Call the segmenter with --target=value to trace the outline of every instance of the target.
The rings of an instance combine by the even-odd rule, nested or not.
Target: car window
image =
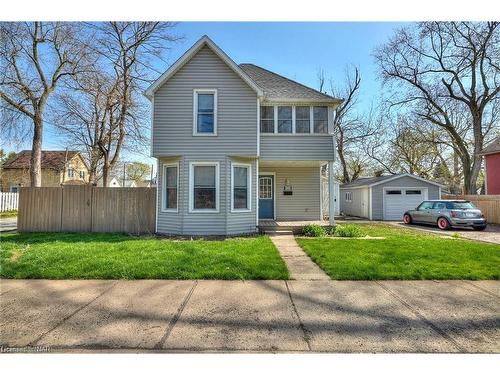
[[[475,209],[476,207],[471,202],[467,201],[465,202],[451,202],[452,208],[457,209]]]
[[[436,202],[434,205],[434,209],[443,210],[448,208],[446,203],[444,202]]]
[[[418,210],[429,209],[431,209],[433,205],[433,202],[423,201],[425,202],[422,202],[418,208]]]

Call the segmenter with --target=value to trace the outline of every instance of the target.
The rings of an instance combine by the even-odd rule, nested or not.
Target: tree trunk
[[[102,173],[103,187],[108,187],[108,181],[109,169],[109,165],[108,158],[107,157],[103,158],[105,159],[103,165]]]
[[[36,114],[34,120],[34,130],[32,146],[32,150],[30,168],[30,179],[31,187],[41,187],[42,178],[41,177],[41,159],[42,149],[43,127],[43,119],[41,114]]]

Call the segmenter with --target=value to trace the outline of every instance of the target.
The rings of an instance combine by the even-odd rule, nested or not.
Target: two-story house
[[[77,151],[64,150],[58,151],[47,151],[43,150],[41,157],[41,187],[55,187],[64,185],[87,184],[89,181],[89,175],[88,168],[81,154]],[[23,150],[13,157],[7,160],[2,167],[1,184],[1,190],[4,192],[17,192],[19,187],[24,186],[30,186],[30,177],[29,170],[31,163],[31,150]]]
[[[166,234],[227,235],[258,231],[259,220],[321,220],[323,216],[321,204],[321,168],[327,163],[329,170],[329,192],[333,191],[333,167],[335,144],[333,133],[333,113],[340,100],[327,95],[252,64],[237,64],[205,35],[149,87],[145,94],[152,102],[152,155],[158,162],[157,232]],[[334,212],[333,192],[329,201],[329,212]]]

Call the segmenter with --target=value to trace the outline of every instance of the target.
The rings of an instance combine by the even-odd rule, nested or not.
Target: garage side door
[[[405,211],[416,208],[422,201],[427,199],[427,188],[386,188],[383,190],[384,198],[384,220],[401,220]]]

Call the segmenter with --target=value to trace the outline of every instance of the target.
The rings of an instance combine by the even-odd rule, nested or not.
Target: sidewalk
[[[196,351],[297,352],[500,352],[500,281],[267,281],[188,281],[149,280],[127,281],[105,280],[2,280],[0,286],[0,345],[5,348],[35,346],[50,351],[144,351],[191,352]]]

